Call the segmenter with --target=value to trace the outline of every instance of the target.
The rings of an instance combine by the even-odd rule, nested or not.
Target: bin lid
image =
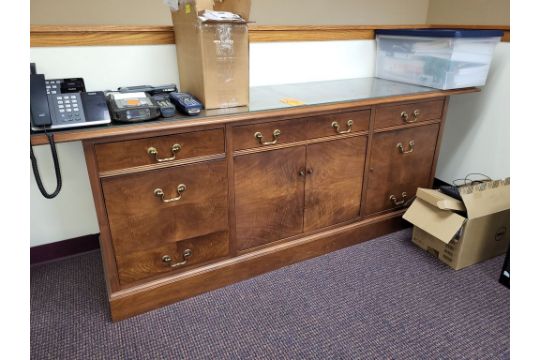
[[[502,37],[504,33],[502,30],[479,30],[457,29],[387,29],[375,30],[376,35],[389,35],[406,36],[429,37],[465,38],[472,38],[495,37]]]

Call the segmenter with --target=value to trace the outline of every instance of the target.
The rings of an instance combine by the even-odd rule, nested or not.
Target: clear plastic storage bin
[[[495,46],[499,42],[504,32],[497,30],[464,30],[427,29],[423,30],[376,30],[377,53],[376,58],[376,77],[384,79],[409,83],[441,89],[451,89],[475,86],[481,86],[485,84]]]

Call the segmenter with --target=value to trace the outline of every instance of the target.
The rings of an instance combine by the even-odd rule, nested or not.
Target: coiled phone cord
[[[47,199],[51,199],[57,196],[61,189],[62,185],[62,181],[58,158],[53,134],[45,132],[49,142],[54,165],[55,172],[57,185],[55,191],[49,195],[44,187],[41,178],[34,153],[32,145],[30,143],[30,156],[35,179],[38,187],[42,195]]]

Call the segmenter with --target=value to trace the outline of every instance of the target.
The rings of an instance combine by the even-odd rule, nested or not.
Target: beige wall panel
[[[163,4],[163,0],[30,0],[30,23],[33,25],[47,25],[51,24],[58,25],[100,25],[104,24],[113,25],[172,25],[170,14],[167,6]]]
[[[377,1],[369,0],[341,0],[337,1],[319,0],[252,0],[252,14],[251,19],[260,25],[337,25],[374,24],[378,25],[391,24],[425,24],[430,0],[381,0]],[[114,25],[172,25],[168,8],[164,5],[162,0],[31,0],[31,25],[46,25],[51,24],[66,25],[70,24],[91,25],[105,24]]]
[[[341,0],[337,1],[319,0],[252,0],[252,18],[257,24],[266,25],[282,25],[339,24],[343,25],[352,24],[375,24],[379,25],[390,24],[426,24],[427,11],[429,4],[429,0],[381,0],[377,1],[369,0]]]
[[[434,24],[454,24],[489,25],[510,25],[510,0],[430,0],[427,18],[427,23]]]

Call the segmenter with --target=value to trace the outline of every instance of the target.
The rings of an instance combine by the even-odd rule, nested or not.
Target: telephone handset
[[[82,78],[46,80],[43,74],[36,74],[35,65],[31,63],[30,86],[30,109],[31,131],[44,131],[51,148],[57,183],[55,192],[48,194],[42,183],[33,149],[30,144],[30,156],[33,170],[37,185],[43,196],[50,199],[58,195],[62,186],[62,182],[58,159],[53,134],[46,131],[61,129],[106,124],[111,122],[110,116],[104,92],[85,92],[84,82]]]

